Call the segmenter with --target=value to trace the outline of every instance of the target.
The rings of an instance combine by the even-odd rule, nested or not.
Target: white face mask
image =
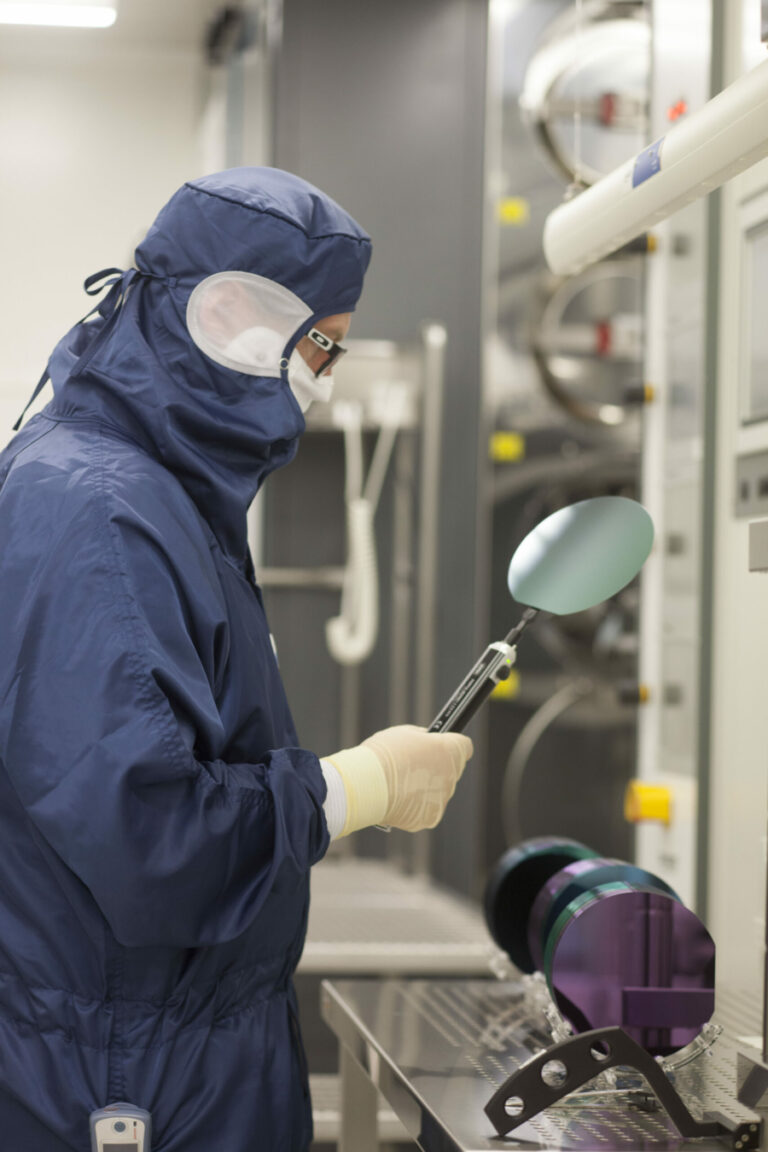
[[[260,368],[266,374],[272,374],[280,360],[282,339],[277,333],[263,326],[255,326],[245,330],[227,345],[220,360],[238,370],[245,370],[252,374],[259,374]],[[289,386],[301,409],[304,414],[315,399],[326,403],[330,398],[335,384],[331,373],[316,377],[296,347],[289,360],[287,372]]]
[[[226,345],[219,361],[240,370],[257,376],[261,371],[271,375],[277,372],[283,344],[281,335],[266,326],[254,326],[244,330]]]
[[[307,411],[313,401],[327,402],[331,397],[334,385],[333,376],[329,373],[317,377],[312,371],[296,347],[290,357],[287,372],[289,386],[303,413]]]

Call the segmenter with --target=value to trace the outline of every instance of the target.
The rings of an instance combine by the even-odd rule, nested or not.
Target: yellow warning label
[[[523,197],[505,197],[499,200],[497,209],[499,223],[506,226],[521,227],[527,225],[530,219],[530,202]]]
[[[491,435],[489,443],[489,454],[492,461],[499,462],[516,462],[525,457],[525,438],[517,432],[503,431],[497,431]]]
[[[510,670],[510,676],[505,680],[499,681],[494,688],[491,695],[491,699],[513,699],[518,695],[520,686],[520,676],[518,671],[514,668]]]

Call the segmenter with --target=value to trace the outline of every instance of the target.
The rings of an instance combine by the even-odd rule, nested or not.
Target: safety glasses
[[[313,373],[318,377],[327,372],[348,350],[332,340],[313,326],[306,334],[310,340],[327,354],[322,363]]]

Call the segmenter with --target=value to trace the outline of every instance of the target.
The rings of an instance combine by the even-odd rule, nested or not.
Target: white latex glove
[[[346,818],[341,835],[372,825],[388,825],[411,832],[434,827],[440,820],[473,749],[471,739],[459,733],[430,733],[418,726],[402,725],[377,732],[360,745],[323,758],[335,767],[343,783],[346,796]]]

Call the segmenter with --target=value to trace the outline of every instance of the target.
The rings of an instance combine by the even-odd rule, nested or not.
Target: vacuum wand
[[[650,552],[653,541],[653,524],[645,509],[635,501],[620,496],[605,496],[583,501],[554,512],[529,532],[516,549],[509,566],[506,585],[515,601],[526,606],[518,623],[503,640],[489,645],[427,729],[433,733],[461,732],[498,683],[508,678],[516,659],[516,640],[541,609],[559,616],[583,611],[614,596],[635,577]]]
[[[515,642],[529,622],[537,616],[538,610],[530,607],[525,609],[519,622],[502,641],[490,644],[485,650],[429,727],[427,731],[437,733],[462,731],[499,682],[508,679],[516,658]]]
[[[526,608],[519,622],[507,635],[503,641],[493,643],[488,646],[426,731],[434,733],[461,732],[499,682],[508,679],[516,658],[515,642],[526,626],[537,615],[538,609]],[[391,832],[391,827],[383,825],[375,825],[382,831]]]

